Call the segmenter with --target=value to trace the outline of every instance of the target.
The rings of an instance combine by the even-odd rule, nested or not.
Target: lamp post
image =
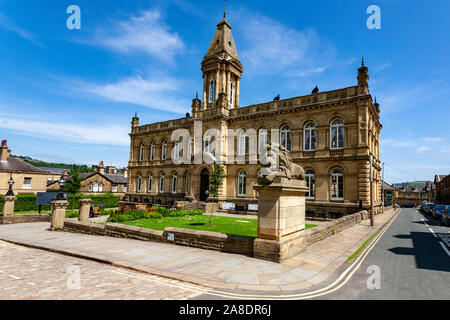
[[[205,207],[207,210],[207,203],[209,196],[210,192],[211,191],[207,190],[205,192],[206,199],[205,200],[206,205]],[[209,222],[210,224],[210,228],[212,228],[212,210],[211,210]]]
[[[13,184],[15,183],[13,179],[12,180],[12,176],[11,174],[10,179],[8,182],[9,187],[8,191],[5,196],[15,196],[12,188]]]
[[[59,178],[58,183],[60,187],[60,189],[56,197],[56,200],[67,200],[64,192],[64,188],[66,181],[64,178],[64,175],[61,175],[60,180]]]

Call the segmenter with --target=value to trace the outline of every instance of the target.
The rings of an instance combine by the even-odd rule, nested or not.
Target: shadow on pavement
[[[415,257],[416,267],[422,269],[450,272],[450,261],[448,257],[441,247],[438,240],[430,232],[413,232],[409,235],[395,235],[394,237],[401,239],[412,239],[413,244],[413,248],[399,247],[388,249],[393,253],[399,255],[410,255]]]

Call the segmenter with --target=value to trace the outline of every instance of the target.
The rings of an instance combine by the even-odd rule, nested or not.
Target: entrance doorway
[[[200,180],[200,201],[206,201],[207,199],[207,197],[205,191],[209,189],[209,177],[210,173],[208,169],[206,168],[205,168],[201,171]]]

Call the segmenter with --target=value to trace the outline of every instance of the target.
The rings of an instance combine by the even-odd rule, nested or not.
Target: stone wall
[[[65,220],[64,231],[76,233],[132,239],[146,241],[172,244],[217,251],[254,256],[254,247],[256,238],[252,237],[243,236],[204,231],[175,228],[169,227],[162,231],[155,230],[113,223],[107,223],[104,225],[93,224],[88,221],[84,222]],[[325,223],[325,224],[305,231],[305,238],[307,246],[338,233],[359,223],[368,217],[367,211],[363,211],[332,221]],[[169,234],[173,234],[173,240],[169,240]]]
[[[310,229],[306,230],[306,240],[308,246],[314,243],[325,239],[328,237],[336,234],[359,223],[369,215],[365,210],[360,212],[340,218],[336,220],[330,221],[320,226]]]
[[[16,215],[8,216],[0,216],[0,224],[12,224],[25,223],[46,222],[50,222],[51,220],[51,215],[45,214],[14,214]]]

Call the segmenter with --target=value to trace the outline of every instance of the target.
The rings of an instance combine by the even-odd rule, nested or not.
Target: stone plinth
[[[64,221],[65,217],[66,209],[69,204],[69,202],[65,200],[52,200],[52,208],[51,225],[50,229],[53,230],[59,230],[64,228]]]
[[[78,220],[81,221],[85,221],[89,219],[91,203],[92,203],[92,199],[80,199],[79,202],[79,213]]]
[[[254,186],[255,190],[259,193],[258,206],[258,237],[255,241],[254,246],[254,256],[258,258],[279,262],[296,255],[302,251],[306,245],[305,236],[305,195],[308,190],[305,180],[289,179],[281,177],[277,177],[273,183],[267,186]]]
[[[3,213],[1,214],[4,216],[12,216],[14,213],[14,208],[15,200],[18,198],[14,196],[5,196],[4,199]]]

